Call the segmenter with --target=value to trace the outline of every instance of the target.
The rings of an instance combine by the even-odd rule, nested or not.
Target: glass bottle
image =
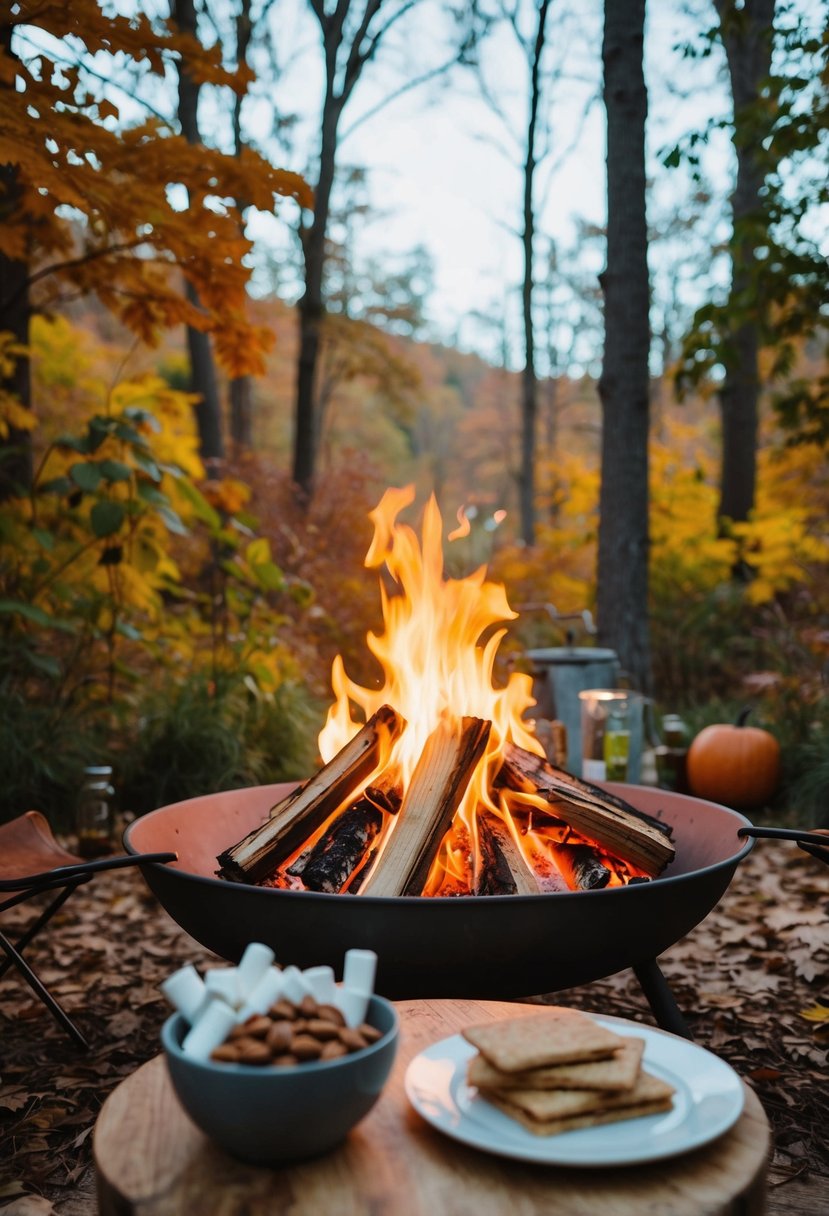
[[[606,779],[610,781],[625,782],[627,778],[630,747],[630,735],[627,702],[613,703],[609,708],[605,726],[603,749]]]
[[[651,698],[645,697],[643,703],[642,746],[639,783],[646,786],[655,787],[659,784],[659,777],[657,763],[657,750],[661,742],[656,727],[653,702]]]
[[[682,793],[688,793],[686,765],[689,739],[689,730],[679,714],[666,714],[662,720],[663,743],[656,750],[659,785],[663,788]]]
[[[76,811],[76,829],[78,840],[78,852],[85,858],[99,857],[111,852],[114,823],[114,801],[115,791],[111,782],[113,773],[112,766],[89,766],[84,769],[84,780],[79,794]]]

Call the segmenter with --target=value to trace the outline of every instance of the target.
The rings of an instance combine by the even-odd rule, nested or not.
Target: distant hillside
[[[508,514],[504,532],[509,535],[516,510],[519,460],[519,374],[492,366],[479,356],[444,346],[388,335],[364,323],[331,317],[320,384],[323,403],[319,463],[323,474],[344,464],[362,468],[379,487],[414,481],[422,495],[433,490],[450,518],[461,504],[476,505],[482,510],[505,509]],[[598,466],[601,414],[595,381],[560,379],[539,383],[538,459],[540,511],[555,510],[556,467],[575,458],[594,470]],[[250,302],[255,321],[272,329],[274,342],[265,374],[254,385],[254,450],[284,474],[290,470],[298,331],[295,310],[277,299]],[[91,331],[108,348],[113,376],[157,369],[179,386],[186,386],[187,372],[183,332],[172,332],[155,351],[136,344],[95,302],[86,301],[67,310],[73,322]],[[654,385],[654,429],[657,434],[666,413],[679,415],[709,451],[717,449],[718,413],[712,400],[674,404],[669,385]]]

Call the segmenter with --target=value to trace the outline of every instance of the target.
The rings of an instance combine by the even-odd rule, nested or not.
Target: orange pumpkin
[[[751,710],[744,710],[736,724],[714,724],[704,728],[692,741],[687,758],[687,775],[691,792],[700,797],[736,808],[745,809],[760,806],[769,800],[776,791],[780,777],[780,746],[775,737],[765,729],[744,725]]]

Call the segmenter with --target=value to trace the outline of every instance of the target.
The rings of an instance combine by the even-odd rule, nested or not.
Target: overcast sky
[[[372,195],[383,216],[362,231],[363,251],[394,252],[423,244],[434,258],[436,290],[430,308],[438,331],[466,346],[484,347],[495,342],[472,318],[475,311],[503,310],[505,298],[516,320],[523,254],[516,231],[521,215],[521,144],[527,105],[527,71],[512,33],[503,27],[483,46],[483,76],[505,113],[503,122],[487,106],[471,72],[453,72],[444,82],[407,93],[363,122],[356,121],[396,88],[400,65],[396,48],[360,81],[343,119],[342,130],[357,126],[341,145],[340,164],[358,164],[369,169]],[[539,245],[548,237],[578,254],[586,277],[594,282],[604,258],[600,242],[578,247],[579,224],[603,226],[605,214],[605,116],[601,98],[602,5],[599,0],[553,0],[548,27],[546,114],[552,131],[551,152],[538,171],[536,197],[540,204]],[[692,125],[728,113],[727,91],[719,79],[717,58],[688,64],[674,47],[696,31],[682,0],[651,3],[646,40],[646,79],[650,96],[648,136],[651,161],[653,219],[667,208],[691,208],[688,176],[659,169],[656,155]],[[317,109],[322,86],[313,25],[304,20],[305,0],[280,0],[274,10],[284,45],[304,46],[305,51],[288,57],[279,90],[280,103],[311,117]],[[427,2],[410,44],[436,62],[442,19]],[[711,162],[725,189],[730,153],[725,139]],[[298,153],[315,147],[314,120],[294,132]],[[248,113],[253,132],[265,119],[265,107],[252,101]],[[696,0],[701,23],[709,23],[714,12],[705,0]],[[302,168],[298,158],[289,167]]]

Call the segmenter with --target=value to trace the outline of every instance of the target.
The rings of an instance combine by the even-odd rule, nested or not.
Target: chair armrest
[[[114,857],[97,859],[59,867],[37,874],[21,876],[11,879],[0,880],[0,890],[21,890],[38,887],[51,888],[75,880],[82,880],[90,877],[99,872],[154,862],[165,863],[177,860],[179,855],[175,852],[121,855]]]

